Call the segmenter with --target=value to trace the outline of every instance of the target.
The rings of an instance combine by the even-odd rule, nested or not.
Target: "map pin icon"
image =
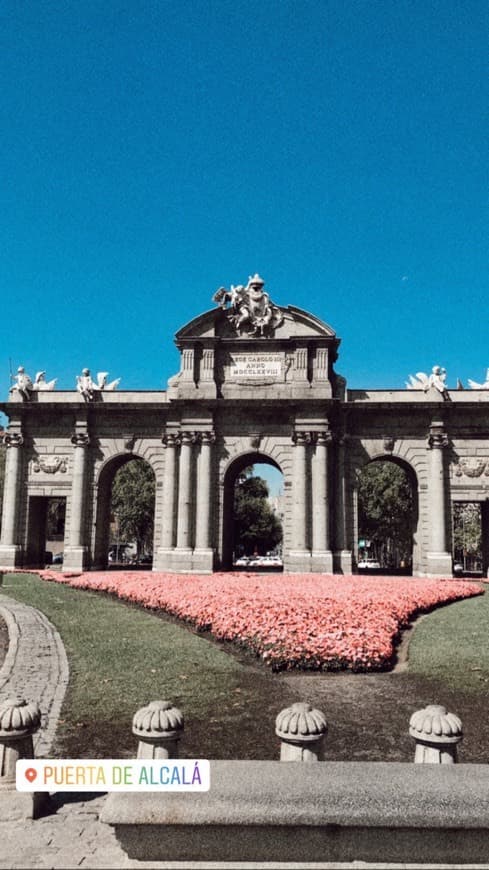
[[[37,775],[37,771],[33,768],[27,768],[25,772],[25,776],[27,780],[31,783],[36,779]]]

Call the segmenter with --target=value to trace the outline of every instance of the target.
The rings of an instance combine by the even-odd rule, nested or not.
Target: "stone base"
[[[326,551],[313,551],[311,555],[311,571],[319,573],[333,573],[333,557],[331,551],[324,550]]]
[[[284,554],[284,573],[309,573],[312,571],[311,562],[311,552],[307,550],[299,551],[292,550]]]
[[[160,548],[157,552],[153,564],[153,571],[157,572],[188,573],[212,573],[214,569],[214,551],[211,549],[204,549],[176,548],[168,549]]]
[[[352,557],[352,552],[349,550],[342,550],[333,552],[333,567],[334,573],[342,574],[351,575],[353,570]]]
[[[427,552],[426,569],[426,577],[453,577],[453,564],[451,554],[444,552]]]
[[[88,551],[86,547],[68,547],[64,549],[63,567],[63,571],[82,571],[87,567],[88,557]]]
[[[2,822],[19,821],[38,818],[49,803],[49,794],[44,792],[20,792],[15,789],[15,784],[12,788],[0,787],[0,818]]]
[[[22,555],[23,557],[22,548],[18,545],[0,545],[0,567],[5,568],[11,568],[20,567],[22,564]]]

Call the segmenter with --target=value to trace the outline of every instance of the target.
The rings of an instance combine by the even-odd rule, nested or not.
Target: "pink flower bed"
[[[78,575],[41,571],[39,575],[45,579],[68,584],[72,587],[112,593],[122,599],[167,612],[191,623],[199,629],[211,631],[216,638],[240,643],[254,651],[274,668],[339,669],[365,670],[386,667],[391,662],[398,633],[418,614],[441,604],[480,594],[484,591],[479,584],[458,581],[403,578],[303,575],[218,574],[202,576],[139,572],[91,572]]]

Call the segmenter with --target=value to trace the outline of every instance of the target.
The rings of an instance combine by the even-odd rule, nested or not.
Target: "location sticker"
[[[33,768],[31,767],[25,770],[25,777],[28,781],[29,783],[33,783],[37,776],[37,771]]]

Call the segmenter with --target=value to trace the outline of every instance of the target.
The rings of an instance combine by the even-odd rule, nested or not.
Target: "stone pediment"
[[[211,338],[234,339],[239,341],[252,340],[261,345],[273,340],[287,340],[298,337],[303,338],[335,338],[336,334],[332,327],[310,313],[294,306],[277,307],[283,317],[282,322],[274,330],[273,336],[251,336],[247,333],[238,335],[225,310],[219,308],[206,311],[192,320],[177,332],[175,338],[177,345],[186,340]]]

